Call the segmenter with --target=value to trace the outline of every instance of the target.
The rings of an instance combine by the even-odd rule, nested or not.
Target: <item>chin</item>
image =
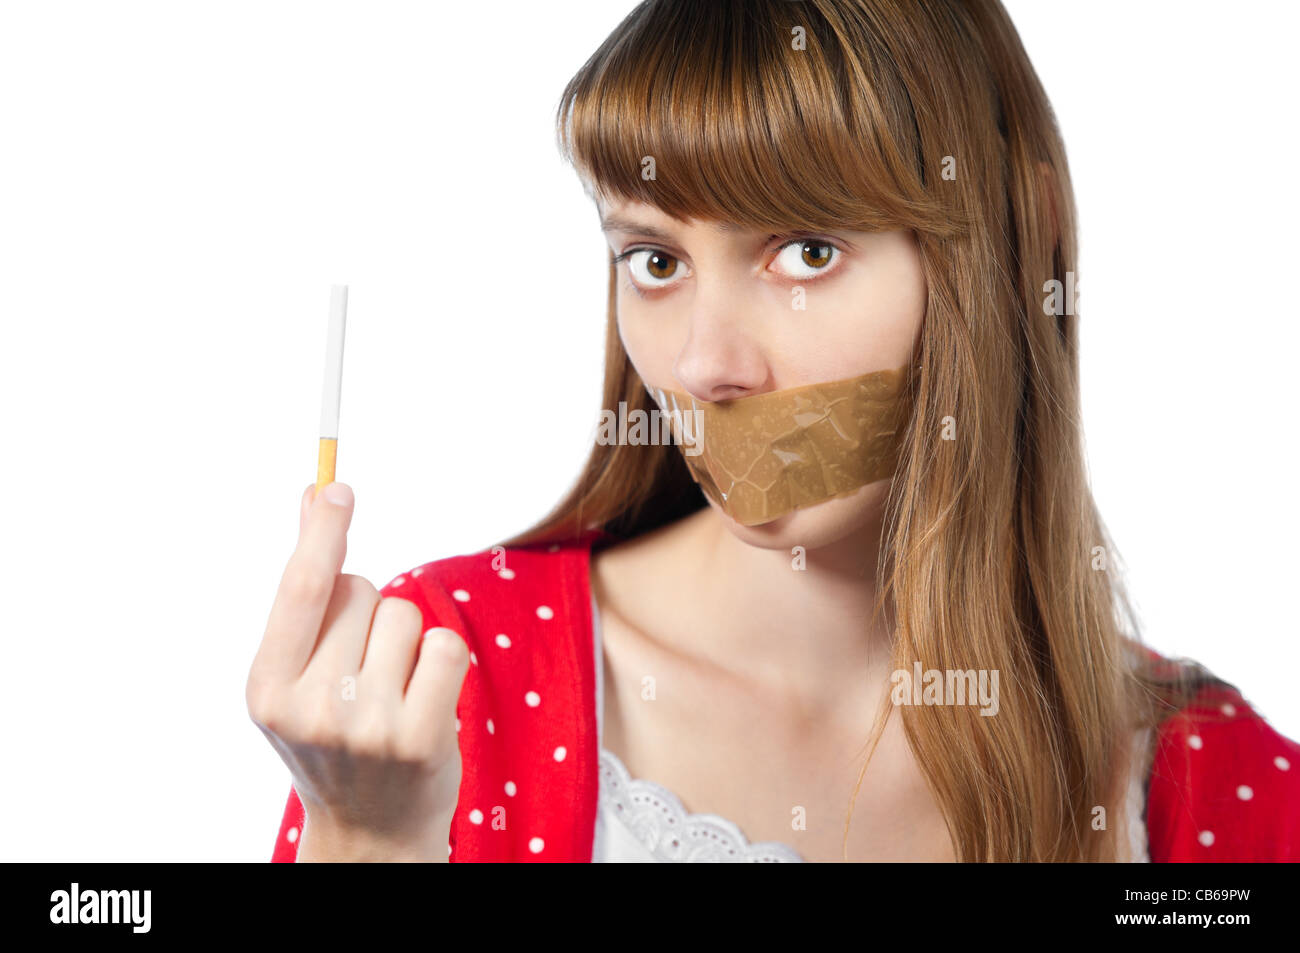
[[[874,547],[878,541],[883,508],[890,486],[890,479],[885,479],[864,486],[851,494],[792,511],[771,521],[751,526],[742,525],[724,512],[710,499],[709,504],[736,538],[751,546],[788,552],[797,545],[813,551],[860,534],[868,544]]]

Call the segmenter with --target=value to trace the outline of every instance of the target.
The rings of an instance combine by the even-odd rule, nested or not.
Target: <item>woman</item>
[[[996,2],[646,0],[627,17],[569,83],[559,109],[560,142],[594,198],[611,251],[604,424],[577,486],[542,524],[497,548],[420,565],[377,591],[360,577],[339,575],[352,500],[342,484],[304,495],[303,527],[248,682],[249,708],[295,777],[273,859],[588,860],[1262,860],[1300,857],[1298,746],[1269,727],[1235,690],[1193,663],[1173,663],[1140,646],[1086,480],[1079,420],[1074,208],[1066,159],[1047,99],[1006,14]]]

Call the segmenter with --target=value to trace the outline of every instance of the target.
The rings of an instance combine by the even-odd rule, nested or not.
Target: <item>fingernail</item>
[[[335,482],[330,482],[323,491],[324,498],[331,503],[343,507],[352,505],[354,498],[352,489],[346,484]]]

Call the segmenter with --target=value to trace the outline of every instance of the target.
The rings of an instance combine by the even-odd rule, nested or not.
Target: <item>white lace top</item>
[[[716,814],[687,812],[676,794],[653,781],[631,777],[618,756],[603,747],[603,658],[599,612],[593,596],[592,615],[596,681],[596,700],[600,769],[598,802],[592,862],[803,862],[796,849],[778,841],[751,844],[736,824]],[[1146,761],[1139,756],[1135,764],[1125,806],[1130,856],[1135,862],[1148,862],[1146,830],[1144,822]],[[1137,745],[1138,752],[1146,751],[1147,745]]]

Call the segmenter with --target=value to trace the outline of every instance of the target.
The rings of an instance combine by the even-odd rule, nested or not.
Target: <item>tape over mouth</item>
[[[897,468],[899,442],[910,411],[910,363],[900,368],[717,402],[702,402],[683,392],[646,385],[646,390],[670,422],[671,430],[693,479],[707,496],[730,517],[745,526],[769,522],[795,510],[853,493],[865,485],[891,477]]]

